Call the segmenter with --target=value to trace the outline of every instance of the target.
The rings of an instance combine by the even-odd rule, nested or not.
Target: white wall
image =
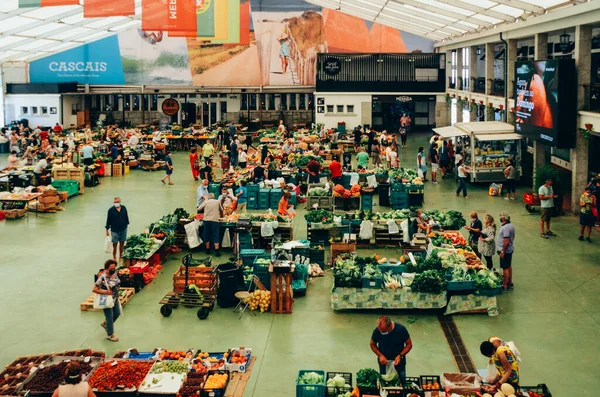
[[[1,69],[3,74],[3,79],[5,83],[29,83],[28,76],[28,70],[26,66],[22,65],[15,66],[9,64],[1,65]]]
[[[372,120],[363,120],[361,107],[363,102],[371,104],[372,100],[371,94],[359,93],[315,93],[316,123],[324,123],[326,128],[337,128],[338,122],[346,122],[346,130],[351,130],[355,127],[365,123],[372,124]],[[347,105],[355,106],[353,113],[347,113]],[[344,106],[344,113],[338,113],[337,111],[338,104]],[[319,106],[325,106],[325,113],[318,113]],[[327,112],[327,105],[333,105],[333,112]],[[325,104],[319,105],[319,98],[324,98]]]
[[[62,102],[62,126],[68,127],[73,124],[73,125],[77,125],[77,115],[72,114],[73,105],[78,103],[80,103],[80,108],[83,111],[83,103],[81,103],[84,99],[83,96],[65,95]]]
[[[25,119],[29,120],[29,125],[33,127],[38,126],[53,126],[60,121],[61,105],[60,95],[56,94],[29,94],[20,95],[10,94],[5,96],[5,121],[8,122],[15,120]],[[27,114],[23,114],[22,107],[27,107],[28,110]],[[47,114],[42,113],[42,107],[47,108]],[[56,108],[56,114],[50,114],[52,108]],[[32,113],[33,107],[37,107],[37,114]]]

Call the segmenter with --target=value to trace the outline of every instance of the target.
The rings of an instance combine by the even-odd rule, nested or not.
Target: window
[[[333,113],[334,111],[334,106],[332,105],[327,105],[327,113]]]
[[[266,95],[264,94],[259,94],[260,102],[259,104],[260,108],[260,109],[265,110],[266,108]]]
[[[121,109],[120,101],[119,99],[119,95],[113,95],[112,97],[111,110],[117,111]]]
[[[71,115],[77,115],[77,113],[79,109],[79,104],[77,103],[73,103],[72,106],[72,111]]]
[[[281,94],[281,100],[280,109],[283,110],[287,110],[287,94]]]
[[[242,94],[241,97],[241,105],[240,109],[243,110],[248,110],[248,101],[247,94]]]
[[[21,113],[22,115],[26,115],[30,112],[28,112],[28,107],[21,107]]]
[[[308,94],[308,110],[314,110],[314,95],[312,94]]]
[[[344,113],[344,105],[336,105],[337,114],[338,113]]]
[[[201,98],[208,98],[208,94],[201,94]]]
[[[354,113],[354,105],[347,105],[347,113]]]
[[[267,98],[268,100],[268,110],[275,110],[275,94],[268,94]]]
[[[47,115],[48,113],[48,108],[47,106],[43,106],[39,109],[41,109],[41,114],[43,115]]]
[[[124,110],[127,111],[131,111],[132,109],[131,104],[132,106],[131,95],[123,95],[123,102]]]
[[[250,110],[257,110],[257,95],[255,94],[249,94],[249,104]]]
[[[216,98],[219,96],[217,94],[213,93],[211,93],[210,96],[210,98]]]
[[[152,95],[152,98],[150,110],[157,111],[158,109],[158,95]]]
[[[290,94],[290,99],[289,110],[297,110],[296,99],[296,94]]]
[[[225,101],[221,101],[220,104],[220,110],[221,116],[220,121],[226,121],[227,119],[227,102]]]
[[[94,111],[100,110],[100,104],[101,96],[97,95],[93,95],[90,97],[91,101],[91,110]]]
[[[143,106],[141,110],[149,110],[149,95],[142,95],[142,106]]]
[[[299,110],[306,110],[306,99],[305,94],[300,94],[299,97]]]
[[[227,98],[227,94],[225,94],[221,93],[220,95],[219,93],[219,98]]]
[[[133,105],[132,110],[140,110],[140,96],[138,95],[133,95]]]
[[[33,115],[37,115],[38,113],[38,107],[36,106],[32,106],[31,109],[31,114]]]

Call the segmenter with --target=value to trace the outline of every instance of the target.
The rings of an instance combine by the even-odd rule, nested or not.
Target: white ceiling
[[[525,19],[529,17],[555,11],[562,6],[567,6],[588,1],[583,0],[406,0],[305,0],[313,4],[337,10],[375,22],[394,27],[404,31],[438,41],[479,32],[499,24],[513,22],[518,18]],[[83,19],[83,5],[34,8],[18,8],[18,0],[0,0],[0,63],[13,62],[27,62],[59,52],[124,31],[141,27],[141,0],[136,0],[136,16],[126,17],[92,18]]]

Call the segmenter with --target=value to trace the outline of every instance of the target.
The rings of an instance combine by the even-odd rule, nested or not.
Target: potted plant
[[[557,215],[562,214],[564,209],[570,209],[570,201],[572,186],[572,181],[568,174],[563,174],[549,164],[546,164],[537,168],[535,174],[535,184],[534,189],[537,194],[538,188],[544,184],[547,179],[552,179],[553,183],[553,191],[559,197],[554,200],[555,206],[555,211]]]

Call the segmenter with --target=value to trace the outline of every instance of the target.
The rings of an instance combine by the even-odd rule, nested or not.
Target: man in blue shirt
[[[514,250],[515,229],[510,220],[510,216],[508,212],[500,212],[500,221],[502,225],[498,233],[496,241],[496,246],[500,259],[500,265],[503,270],[503,280],[502,287],[503,291],[507,291],[509,288],[513,288],[515,286],[512,282],[512,257]]]
[[[196,208],[199,208],[202,203],[208,199],[209,193],[208,187],[209,183],[207,179],[203,179],[201,184],[198,188],[196,193],[197,199],[197,203]]]
[[[236,197],[238,198],[237,207],[237,212],[240,213],[244,213],[246,212],[247,202],[247,194],[246,181],[241,181],[239,187],[236,191]]]
[[[412,350],[412,342],[407,329],[402,325],[392,321],[388,316],[381,316],[377,322],[377,326],[373,331],[370,343],[371,350],[378,356],[378,362],[381,374],[386,374],[388,362],[392,361],[395,368],[402,383],[406,377],[406,355]]]
[[[119,150],[117,145],[115,144],[113,144],[110,149],[110,154],[113,161],[117,159],[119,156]]]
[[[82,149],[82,156],[84,165],[89,166],[93,164],[93,148],[90,144],[86,144]]]

